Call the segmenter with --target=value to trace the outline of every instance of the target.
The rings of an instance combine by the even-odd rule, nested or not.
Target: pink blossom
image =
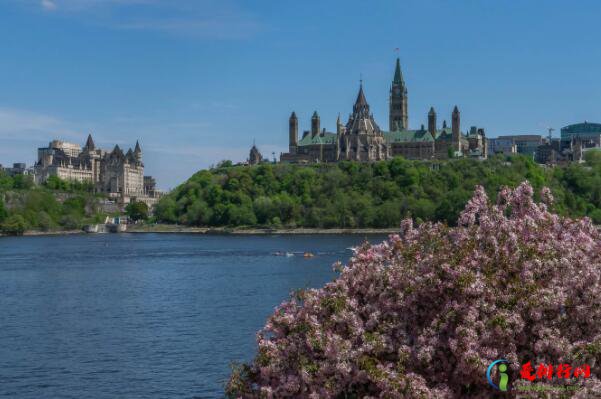
[[[353,258],[342,268],[338,278],[321,289],[307,290],[301,299],[293,298],[280,306],[258,334],[258,354],[252,363],[233,373],[227,388],[228,396],[243,398],[336,398],[351,397],[374,398],[489,398],[494,394],[484,377],[488,364],[499,358],[506,358],[514,375],[519,375],[520,365],[529,361],[533,364],[591,364],[591,376],[582,382],[583,389],[574,393],[575,397],[585,398],[601,396],[601,235],[588,219],[573,220],[551,213],[552,200],[551,191],[544,189],[541,194],[544,204],[533,201],[533,188],[526,182],[514,189],[502,188],[495,205],[490,204],[483,187],[478,187],[459,219],[458,227],[450,228],[441,224],[424,223],[415,228],[410,219],[402,222],[400,232],[379,245],[364,244],[356,248]],[[517,398],[518,392],[514,390],[503,394],[503,398]]]

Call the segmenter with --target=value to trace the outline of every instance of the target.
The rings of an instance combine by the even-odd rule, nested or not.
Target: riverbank
[[[59,236],[72,235],[76,235],[87,234],[82,230],[52,230],[48,231],[34,230],[26,230],[19,236]],[[12,235],[0,233],[0,237],[5,237],[16,236]],[[18,236],[20,235],[15,235]]]
[[[194,227],[179,225],[156,224],[154,225],[132,225],[128,226],[127,233],[175,233],[198,234],[221,234],[244,235],[274,235],[278,234],[287,235],[318,234],[389,234],[398,232],[399,229],[390,228],[386,229],[362,228],[355,229],[335,228],[330,229],[310,228],[255,228],[243,227],[239,228],[235,227]]]
[[[126,233],[141,234],[148,233],[171,234],[194,234],[217,235],[309,235],[313,234],[328,235],[346,235],[389,234],[397,233],[399,229],[385,229],[363,228],[354,229],[334,228],[330,229],[308,228],[248,228],[226,227],[194,227],[179,225],[155,224],[157,225],[128,225]],[[90,234],[80,230],[52,230],[48,231],[32,230],[27,230],[21,236],[54,236],[71,235]],[[0,237],[5,237],[10,235],[0,233]]]

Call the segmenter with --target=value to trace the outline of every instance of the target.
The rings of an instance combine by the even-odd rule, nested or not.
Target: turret
[[[452,136],[453,144],[455,148],[456,152],[460,150],[460,113],[457,106],[455,106],[452,113]]]
[[[298,120],[294,111],[289,118],[289,151],[291,154],[295,154],[298,143]]]
[[[95,144],[92,138],[91,134],[89,134],[85,145],[84,149],[88,151],[92,151],[95,150]]]
[[[139,142],[137,139],[135,147],[133,154],[136,161],[137,162],[141,162],[142,160],[142,153],[141,148],[139,144]]]
[[[318,135],[320,131],[320,118],[317,112],[318,111],[315,111],[311,119],[311,133],[312,137],[314,137]]]
[[[337,135],[341,135],[343,126],[340,118],[340,114],[338,114],[336,122],[336,129]]]
[[[428,115],[428,132],[434,137],[435,137],[436,131],[436,113],[433,107],[431,107],[429,112]]]

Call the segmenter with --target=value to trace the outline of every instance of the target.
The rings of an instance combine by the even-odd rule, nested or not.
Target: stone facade
[[[154,203],[159,195],[153,178],[149,176],[144,176],[144,167],[140,145],[137,141],[134,150],[130,148],[125,154],[117,144],[112,151],[103,150],[96,147],[90,134],[83,148],[77,144],[56,140],[50,142],[48,147],[38,148],[38,159],[34,168],[35,182],[39,184],[43,183],[51,176],[56,176],[62,179],[89,183],[93,184],[97,192],[106,194],[110,197],[118,199],[122,203],[128,203],[132,199],[150,203]]]
[[[362,82],[352,111],[346,124],[342,123],[339,115],[336,124],[336,132],[328,132],[320,127],[320,117],[315,111],[311,119],[311,130],[304,132],[299,141],[298,126],[298,119],[294,111],[289,118],[289,151],[280,155],[280,162],[302,163],[317,162],[334,162],[343,160],[376,161],[398,156],[402,156],[409,159],[445,159],[451,157],[467,156],[481,158],[486,158],[488,154],[488,145],[483,128],[472,127],[463,134],[460,129],[460,113],[457,107],[453,109],[450,128],[443,121],[442,128],[438,128],[436,111],[431,107],[428,113],[428,129],[422,125],[420,129],[410,130],[408,126],[408,92],[401,71],[398,58],[390,90],[389,107],[389,131],[382,130],[375,120],[366,99]]]
[[[263,156],[258,149],[254,143],[249,154],[248,164],[251,165],[255,165],[259,164],[264,161],[263,160]]]

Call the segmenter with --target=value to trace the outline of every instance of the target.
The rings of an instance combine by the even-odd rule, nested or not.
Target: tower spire
[[[389,127],[390,131],[408,129],[408,98],[407,89],[404,82],[400,66],[400,60],[397,56],[395,67],[394,77],[393,77],[390,94],[389,109]]]
[[[363,89],[362,80],[360,80],[360,87],[355,104],[355,110],[366,107],[369,109],[369,106],[366,100],[366,98]]]
[[[400,66],[400,60],[398,57],[396,60],[395,74],[394,72],[393,84],[405,85],[404,84],[403,78]]]
[[[92,138],[91,134],[89,134],[86,143],[85,148],[89,150],[94,150],[95,148],[95,144]]]

